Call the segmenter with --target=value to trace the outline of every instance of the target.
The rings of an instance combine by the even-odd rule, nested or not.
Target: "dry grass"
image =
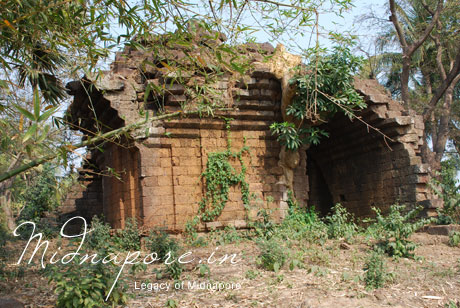
[[[194,264],[187,266],[187,270],[182,277],[185,287],[189,281],[212,281],[241,283],[241,290],[191,290],[187,289],[153,292],[134,290],[134,282],[157,282],[153,269],[160,265],[149,266],[147,272],[138,274],[134,277],[125,274],[129,282],[129,292],[133,296],[127,307],[164,307],[168,299],[173,299],[179,307],[354,307],[445,307],[446,303],[460,301],[460,249],[447,246],[447,237],[417,233],[412,238],[419,246],[416,251],[419,260],[385,258],[390,272],[394,272],[394,279],[383,288],[371,291],[367,290],[362,280],[363,274],[362,270],[369,247],[362,240],[348,247],[341,247],[340,241],[327,241],[323,246],[306,244],[295,247],[303,256],[303,268],[297,268],[291,271],[286,266],[277,273],[269,272],[258,267],[256,260],[258,252],[254,243],[249,241],[219,247],[215,256],[220,256],[224,254],[239,253],[242,260],[235,266],[210,264],[211,277],[201,277]],[[0,297],[12,297],[27,303],[29,307],[53,307],[55,297],[52,288],[42,276],[36,266],[26,266],[23,278],[8,278],[0,283]],[[190,248],[197,260],[206,258],[217,249],[213,246],[202,248]],[[15,241],[15,246],[8,248],[14,251],[9,266],[10,271],[18,267],[14,264],[25,243]],[[159,282],[169,282],[165,279]]]

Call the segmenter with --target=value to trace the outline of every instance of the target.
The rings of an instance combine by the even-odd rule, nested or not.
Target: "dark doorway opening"
[[[319,165],[315,160],[314,155],[312,151],[307,151],[307,172],[309,180],[309,206],[314,206],[315,208],[322,216],[326,216],[330,211],[333,206],[333,199],[327,183],[325,179],[321,169]]]

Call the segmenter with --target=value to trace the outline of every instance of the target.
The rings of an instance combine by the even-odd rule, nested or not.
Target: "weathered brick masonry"
[[[123,228],[127,217],[135,217],[147,228],[165,228],[172,231],[183,231],[185,222],[196,214],[205,189],[201,173],[206,169],[207,153],[226,150],[228,133],[223,118],[189,116],[152,123],[147,134],[137,132],[114,143],[103,144],[104,151],[94,151],[80,174],[88,188],[77,187],[67,202],[67,211],[74,210],[88,218],[97,213],[102,213],[114,228]],[[375,80],[356,80],[356,88],[365,98],[369,107],[359,114],[362,119],[392,139],[385,141],[381,134],[357,120],[351,121],[341,114],[322,126],[331,134],[318,145],[300,151],[300,162],[294,170],[294,192],[301,206],[314,205],[325,214],[335,202],[340,202],[358,216],[369,215],[371,206],[384,208],[398,201],[412,204],[421,203],[431,210],[436,204],[426,185],[429,179],[428,167],[422,163],[419,154],[422,141],[423,122],[421,118],[403,109],[400,104],[392,100]],[[287,209],[287,190],[279,162],[281,148],[269,131],[269,124],[281,120],[281,83],[263,62],[263,57],[273,53],[274,49],[266,43],[245,49],[252,61],[257,64],[246,77],[234,82],[228,75],[223,75],[215,86],[220,90],[227,105],[236,110],[216,113],[231,119],[230,128],[232,149],[239,150],[245,141],[251,152],[243,157],[248,169],[246,178],[251,192],[258,198],[252,205],[270,207],[277,219],[282,219]],[[89,78],[68,85],[69,91],[75,98],[69,109],[69,119],[84,132],[88,130],[116,128],[143,120],[142,110],[156,110],[159,101],[166,111],[177,111],[189,98],[184,88],[164,69],[142,66],[146,58],[157,64],[169,58],[178,59],[185,56],[178,47],[166,55],[153,55],[127,48],[117,56],[111,70],[96,81],[90,83]],[[247,211],[242,201],[240,187],[232,187],[227,205],[217,220],[200,227],[207,228],[228,225],[245,226],[247,216],[254,216],[255,209]],[[151,96],[144,102],[146,87],[149,83],[164,87],[167,91],[160,97]],[[120,177],[100,176],[94,173],[104,172],[111,167]],[[188,81],[200,78],[184,74]],[[240,164],[235,160],[233,164],[238,169]]]
[[[378,207],[384,210],[396,202],[407,204],[420,204],[424,206],[428,214],[433,214],[436,207],[440,205],[440,201],[433,196],[427,184],[430,178],[428,165],[422,163],[420,155],[420,148],[423,143],[422,135],[424,126],[421,117],[410,111],[406,111],[400,104],[392,100],[383,87],[374,80],[355,80],[355,89],[363,95],[368,105],[366,109],[358,114],[367,124],[371,125],[393,140],[384,139],[380,133],[357,120],[351,122],[345,115],[338,115],[323,127],[330,132],[330,138],[325,139],[318,145],[307,150],[308,174],[311,185],[309,204],[318,204],[320,209],[327,209],[328,204],[340,202],[352,212],[359,216],[372,215],[371,207]]]

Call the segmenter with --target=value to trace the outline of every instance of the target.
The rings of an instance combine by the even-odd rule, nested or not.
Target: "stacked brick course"
[[[420,155],[420,148],[423,143],[423,121],[421,117],[407,111],[397,102],[393,100],[376,80],[355,80],[355,87],[364,97],[369,107],[356,115],[368,124],[380,130],[380,133],[355,119],[352,123],[346,116],[338,115],[327,124],[323,125],[324,129],[330,132],[330,138],[323,140],[318,146],[312,147],[307,151],[311,189],[309,204],[317,204],[321,209],[339,202],[358,216],[372,215],[371,207],[376,207],[384,210],[396,202],[407,204],[422,204],[430,215],[441,203],[431,193],[427,185],[430,178],[428,165],[422,163]],[[382,133],[391,139],[382,139]]]

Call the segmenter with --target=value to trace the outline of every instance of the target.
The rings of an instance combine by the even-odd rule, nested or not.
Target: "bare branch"
[[[434,41],[437,48],[436,60],[438,68],[440,72],[441,77],[444,81],[447,77],[447,75],[442,62],[443,50],[439,36],[439,33],[435,34],[437,35],[431,35],[430,33],[430,36],[433,40]]]
[[[409,46],[408,55],[409,57],[425,42],[429,35],[432,31],[434,27],[437,23],[441,12],[443,8],[443,0],[438,0],[438,4],[436,10],[432,16],[432,20],[429,24],[424,33],[419,39]],[[391,0],[389,1],[393,1],[395,0]]]
[[[427,121],[430,117],[431,114],[439,101],[444,94],[447,89],[453,84],[459,82],[460,68],[460,46],[459,46],[454,64],[452,68],[449,73],[443,81],[442,83],[437,89],[434,96],[431,99],[427,106],[424,110],[423,115],[424,120]]]
[[[59,156],[63,152],[69,152],[78,148],[82,148],[87,146],[96,144],[103,141],[106,141],[110,138],[115,137],[142,127],[151,122],[176,117],[182,115],[186,115],[199,114],[198,109],[193,111],[179,111],[154,117],[150,119],[146,119],[108,132],[88,139],[75,145],[64,145],[54,152],[50,154],[31,161],[12,170],[10,170],[0,174],[0,183],[16,175],[54,159]],[[220,110],[235,110],[231,108],[220,108],[216,110]]]
[[[395,0],[389,0],[391,14],[390,19],[394,25],[395,28],[402,47],[403,47],[403,50],[408,47],[407,41],[406,40],[404,31],[400,23],[396,13],[396,9]]]
[[[296,9],[300,11],[304,11],[311,12],[315,11],[314,9],[303,7],[291,4],[288,4],[280,2],[269,0],[256,0],[254,1],[259,2],[266,3],[274,5],[281,7],[284,7]]]
[[[422,0],[422,5],[426,11],[430,13],[432,15],[434,15],[434,13],[431,9],[426,3],[426,1]]]

